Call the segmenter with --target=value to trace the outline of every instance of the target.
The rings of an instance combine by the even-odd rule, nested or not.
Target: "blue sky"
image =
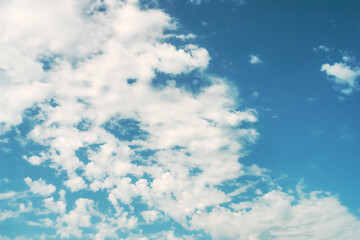
[[[126,0],[82,1],[12,0],[0,3],[0,19],[2,32],[0,42],[0,239],[275,239],[357,239],[360,234],[360,192],[358,188],[360,181],[359,81],[360,77],[360,1],[308,1],[222,0],[184,1],[168,0],[146,1]]]

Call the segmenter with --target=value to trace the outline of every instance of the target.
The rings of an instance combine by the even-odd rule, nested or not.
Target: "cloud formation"
[[[324,71],[329,78],[329,80],[333,82],[335,89],[346,95],[351,95],[355,91],[359,89],[359,83],[358,83],[360,75],[360,69],[356,66],[357,64],[354,58],[346,54],[342,57],[343,61],[341,62],[337,62],[333,64],[326,63],[321,66],[321,71]]]
[[[30,109],[33,126],[23,140],[42,146],[39,150],[28,150],[23,160],[29,168],[45,167],[54,170],[60,183],[56,186],[42,179],[34,180],[26,176],[25,181],[32,194],[27,205],[21,203],[0,212],[0,220],[17,217],[21,222],[21,213],[34,212],[34,220],[27,223],[32,227],[42,226],[54,232],[44,238],[111,239],[189,239],[208,235],[214,238],[260,239],[258,238],[299,239],[304,236],[315,239],[354,239],[359,233],[359,221],[347,212],[334,196],[315,193],[308,196],[286,193],[268,175],[268,171],[255,165],[245,166],[238,160],[249,153],[249,146],[257,141],[258,135],[252,124],[257,121],[256,111],[239,105],[237,92],[229,82],[206,71],[210,58],[208,51],[200,46],[185,42],[188,35],[177,31],[178,23],[162,10],[142,8],[136,0],[120,1],[110,0],[104,1],[38,0],[31,4],[25,0],[14,0],[0,3],[0,16],[5,28],[0,38],[0,47],[3,53],[0,57],[1,90],[0,103],[6,107],[0,109],[1,133],[9,132],[23,122],[26,111]],[[142,233],[142,226],[167,223],[187,231],[183,236],[176,235],[174,231],[164,228],[153,234]],[[187,87],[179,76],[189,76],[195,72],[200,76],[200,82],[189,81]],[[171,38],[184,39],[182,45],[172,44]],[[4,193],[1,198],[6,199],[12,194]],[[262,62],[257,56],[254,63]]]
[[[259,58],[259,57],[258,55],[250,54],[249,57],[249,62],[254,65],[260,64],[264,62]]]
[[[28,177],[24,179],[26,184],[30,187],[30,191],[35,194],[39,194],[43,196],[47,196],[53,194],[51,193],[55,192],[56,188],[54,185],[50,184],[46,184],[46,182],[40,178],[40,179],[36,181],[32,181],[32,179]]]

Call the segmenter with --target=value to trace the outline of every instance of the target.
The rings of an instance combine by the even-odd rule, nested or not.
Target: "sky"
[[[321,0],[317,1],[258,0],[8,0],[0,2],[0,240],[49,239],[182,239],[297,240],[360,239],[360,127],[360,1]]]

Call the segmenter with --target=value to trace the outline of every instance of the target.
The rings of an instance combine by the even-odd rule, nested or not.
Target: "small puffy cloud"
[[[325,72],[329,78],[334,84],[334,88],[340,90],[343,94],[348,95],[352,94],[354,90],[358,89],[358,84],[357,82],[360,75],[360,70],[356,67],[352,67],[348,65],[344,62],[336,62],[338,63],[330,64],[324,64],[322,65],[320,70]]]
[[[68,187],[72,192],[78,191],[87,187],[87,185],[82,177],[76,176],[71,176],[68,180],[64,182],[64,185]]]
[[[64,201],[54,201],[54,199],[55,198],[51,197],[43,200],[43,203],[44,207],[51,211],[51,212],[56,213],[64,213],[66,209],[66,202]]]
[[[57,226],[58,228],[57,233],[63,238],[69,238],[70,236],[74,236],[80,238],[82,237],[82,231],[80,228],[88,227],[91,225],[91,221],[92,213],[94,212],[93,207],[94,204],[92,200],[80,198],[76,200],[75,204],[75,208],[68,213],[63,215],[62,217],[57,219]]]
[[[264,62],[259,58],[259,57],[258,55],[250,54],[249,57],[249,62],[254,65],[260,64]]]
[[[196,37],[196,35],[191,33],[190,33],[186,35],[184,34],[169,34],[164,36],[164,37],[169,38],[175,38],[179,39],[183,41],[190,39],[195,39]]]
[[[38,195],[46,196],[51,195],[54,191],[55,193],[56,188],[54,185],[50,184],[46,184],[46,182],[40,178],[39,180],[35,181],[34,181],[29,177],[28,177],[24,179],[26,184],[30,187],[30,191],[35,194],[40,194]]]
[[[350,55],[346,52],[345,51],[343,57],[342,55],[342,60],[345,62],[349,63],[354,62],[356,61],[355,57],[354,57]]]
[[[27,157],[26,155],[22,157],[31,164],[34,165],[39,165],[43,162],[45,161],[44,155],[40,156],[32,155],[34,156]]]

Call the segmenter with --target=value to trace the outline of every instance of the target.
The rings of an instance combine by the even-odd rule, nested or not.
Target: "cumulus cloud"
[[[87,187],[86,183],[85,182],[82,177],[76,176],[71,176],[70,179],[64,182],[64,185],[68,187],[72,192],[77,191],[78,191]]]
[[[338,201],[335,197],[329,196],[322,196],[318,193],[313,193],[307,198],[302,198],[295,204],[294,197],[283,192],[279,191],[271,191],[251,201],[230,205],[233,210],[221,207],[214,208],[211,212],[198,212],[194,217],[191,222],[192,227],[196,229],[204,229],[211,234],[214,239],[280,239],[346,239],[356,239],[359,233],[360,222],[356,221],[354,216],[350,215],[347,211]]]
[[[57,236],[63,238],[118,239],[120,231],[131,239],[146,239],[138,227],[160,221],[176,222],[189,230],[204,230],[215,238],[222,237],[251,239],[261,235],[296,239],[308,230],[304,226],[322,216],[319,227],[309,234],[312,238],[347,236],[349,240],[358,233],[353,230],[359,224],[333,196],[301,198],[297,204],[296,197],[283,192],[270,178],[267,170],[256,165],[244,166],[239,160],[248,153],[248,146],[254,143],[259,136],[252,123],[257,121],[257,111],[239,105],[237,92],[225,79],[206,73],[210,58],[207,50],[197,45],[187,43],[187,39],[196,36],[179,34],[176,21],[162,10],[142,8],[136,0],[120,1],[65,0],[61,1],[38,0],[33,4],[25,0],[13,0],[0,3],[0,15],[4,30],[0,38],[0,47],[5,51],[0,57],[2,83],[0,101],[5,107],[0,109],[1,134],[21,123],[24,111],[33,106],[38,110],[33,114],[34,126],[26,136],[26,140],[41,146],[41,149],[24,157],[34,167],[53,168],[62,184],[59,199],[55,197],[56,188],[41,178],[35,181],[28,177],[24,179],[36,199],[40,197],[42,205],[36,210],[44,215],[41,220],[29,223],[54,228]],[[199,83],[188,90],[176,76],[189,74],[195,71],[201,76]],[[173,231],[161,231],[149,237],[155,239],[176,239]],[[245,202],[237,201],[250,192],[256,192],[256,197]],[[3,218],[18,217],[17,213],[1,211]],[[182,45],[175,45],[168,38],[183,38]],[[326,216],[337,219],[339,226],[332,221],[326,221]],[[106,211],[100,209],[100,203],[108,204]],[[242,179],[250,176],[256,180],[249,182]],[[323,233],[325,227],[332,228],[328,233]],[[255,64],[262,60],[255,56]],[[267,186],[260,189],[260,183]],[[191,235],[182,237],[191,239]],[[332,214],[326,213],[331,208]]]
[[[354,91],[358,89],[358,80],[360,75],[360,71],[357,67],[353,67],[349,66],[346,62],[336,62],[338,63],[330,64],[326,63],[321,66],[321,71],[324,71],[332,82],[334,83],[334,88],[340,90],[342,94],[348,95],[352,94]]]
[[[35,194],[39,194],[45,196],[51,195],[54,191],[55,193],[56,188],[54,185],[50,184],[46,184],[46,182],[40,178],[39,180],[35,181],[34,181],[30,178],[28,177],[24,179],[26,184],[30,187],[30,191]]]
[[[148,224],[153,222],[157,220],[158,218],[159,220],[160,214],[158,211],[154,210],[150,210],[148,211],[143,211],[141,214],[144,219],[147,224],[148,222]]]
[[[249,62],[254,65],[260,64],[264,62],[259,58],[259,57],[258,55],[250,54],[249,57]]]

